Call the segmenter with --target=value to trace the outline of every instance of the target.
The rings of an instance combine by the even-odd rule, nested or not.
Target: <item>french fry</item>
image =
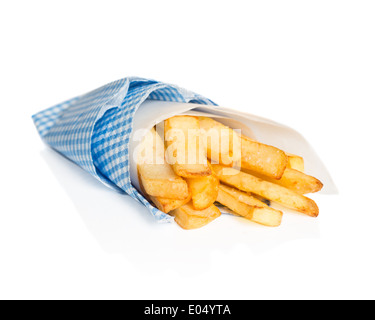
[[[298,156],[293,154],[287,153],[286,152],[288,159],[288,163],[287,168],[288,168],[300,171],[300,172],[304,172],[305,170],[304,161],[303,157]]]
[[[275,147],[260,143],[245,136],[240,136],[241,163],[241,167],[254,171],[275,179],[280,179],[282,176],[288,164],[288,159],[285,152]],[[219,137],[221,131],[225,132],[229,131],[229,150],[224,150],[222,153],[220,149],[217,149],[221,147],[221,141],[213,145],[210,140],[206,138],[207,155],[211,160],[211,162],[223,164],[228,166],[232,166],[234,162],[230,162],[231,158],[235,160],[233,156],[235,153],[233,141],[238,134],[228,127],[212,119],[204,117],[199,117],[199,124],[208,136],[210,130],[217,130]]]
[[[151,202],[161,211],[165,213],[169,213],[169,212],[174,210],[191,201],[191,194],[190,192],[187,198],[182,200],[176,199],[171,199],[152,196],[148,195],[145,191],[144,187],[141,181],[140,177],[139,176],[140,186],[140,187],[142,191]]]
[[[261,207],[266,207],[264,208],[270,207],[262,200],[263,198],[256,195],[253,195],[242,191],[238,189],[224,184],[220,184],[219,189],[229,194],[235,198],[239,201],[246,204],[250,206]]]
[[[251,170],[272,178],[277,179],[281,178],[286,168],[288,160],[286,154],[281,150],[275,147],[263,144],[242,135],[241,140],[241,167]]]
[[[253,193],[251,195],[255,198],[263,203],[269,207],[271,206],[271,201],[267,199],[265,199],[265,198]]]
[[[188,184],[189,189],[192,194],[192,204],[195,210],[203,210],[211,206],[216,200],[218,194],[219,184],[219,179],[213,174],[207,177],[193,178],[187,178],[186,180]]]
[[[168,166],[160,165],[143,165],[139,166],[139,170],[142,182],[144,186],[146,193],[152,196],[173,199],[177,199],[182,200],[187,198],[189,194],[187,183],[180,177],[176,176],[172,169],[168,164]]]
[[[204,210],[200,211],[195,210],[190,202],[171,212],[170,214],[174,216],[175,220],[182,228],[187,230],[199,228],[203,227],[217,218],[221,215],[220,211],[216,206],[212,205],[208,208]]]
[[[232,214],[243,217],[253,222],[267,226],[274,227],[281,225],[283,212],[269,206],[278,204],[313,217],[319,216],[319,208],[313,200],[304,196],[304,194],[321,191],[323,185],[319,180],[304,173],[304,158],[285,152],[275,147],[261,143],[243,135],[215,120],[206,117],[176,116],[165,120],[164,125],[165,131],[164,142],[154,128],[141,144],[142,148],[138,158],[138,172],[141,189],[147,198],[151,200],[158,209],[173,216],[177,224],[186,229],[196,229],[206,225],[222,214],[215,204]]]
[[[168,162],[172,164],[173,169],[178,176],[189,178],[193,178],[211,175],[211,170],[208,164],[205,150],[200,133],[199,122],[197,117],[187,116],[176,116],[165,120],[165,139],[167,146],[167,154]]]
[[[210,118],[204,117],[199,117],[199,125],[204,135],[203,140],[204,144],[206,148],[207,156],[209,158],[213,161],[226,165],[231,166],[235,163],[238,163],[240,166],[241,156],[241,137],[235,131],[228,127]]]
[[[164,198],[149,196],[151,200],[159,210],[165,213],[168,213],[184,205],[189,202],[190,202],[191,198],[191,194],[185,199],[184,200],[172,199]]]
[[[164,143],[157,133],[155,129],[151,129],[149,136],[146,136],[142,144],[142,148],[138,156],[138,171],[141,182],[146,193],[151,196],[172,199],[185,200],[189,195],[188,187],[186,181],[177,175],[175,173],[170,165],[164,161]]]
[[[304,196],[286,188],[258,178],[254,176],[232,168],[227,168],[221,165],[212,165],[215,172],[221,181],[226,184],[233,186],[243,191],[257,194],[269,200],[274,201],[286,207],[303,213],[316,218],[319,214],[319,209],[314,201]]]
[[[257,174],[259,173],[254,172],[244,169],[243,171],[259,178],[267,181],[287,188],[301,194],[315,193],[321,190],[323,186],[322,182],[317,179],[302,172],[293,169],[287,168],[284,172],[282,178],[278,180],[274,179],[264,176]]]
[[[232,188],[226,187],[220,184],[219,191],[217,201],[228,208],[233,211],[237,214],[243,217],[256,223],[261,224],[266,226],[275,227],[280,226],[283,214],[282,212],[268,207],[258,200],[240,191],[236,191]]]

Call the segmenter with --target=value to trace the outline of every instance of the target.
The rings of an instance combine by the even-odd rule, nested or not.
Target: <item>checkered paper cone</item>
[[[212,101],[202,96],[177,86],[142,78],[131,77],[118,80],[88,93],[69,100],[38,113],[33,116],[33,120],[40,135],[47,144],[71,160],[105,184],[121,190],[146,206],[158,222],[170,222],[173,218],[157,209],[146,200],[131,183],[129,165],[129,142],[133,127],[133,120],[138,107],[147,99],[152,100],[169,101],[210,105],[215,105]]]

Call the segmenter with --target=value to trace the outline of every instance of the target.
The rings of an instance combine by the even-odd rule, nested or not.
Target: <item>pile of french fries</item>
[[[154,127],[145,138],[138,158],[138,174],[142,190],[158,209],[173,216],[176,222],[184,229],[193,229],[203,227],[220,216],[221,212],[218,207],[224,207],[225,211],[265,226],[275,227],[281,224],[283,212],[272,207],[273,202],[313,217],[318,217],[319,209],[315,202],[304,195],[322,190],[323,185],[319,180],[304,173],[304,159],[299,156],[287,153],[275,147],[267,145],[251,139],[224,125],[210,118],[189,116],[175,116],[164,121],[164,129],[161,136]]]

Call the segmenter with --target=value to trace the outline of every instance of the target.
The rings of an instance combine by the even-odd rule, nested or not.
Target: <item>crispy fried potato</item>
[[[188,187],[186,181],[177,175],[175,173],[170,165],[164,161],[164,143],[157,133],[155,129],[151,129],[150,135],[146,136],[142,143],[142,147],[138,156],[138,171],[141,182],[146,193],[151,196],[158,197],[183,200],[187,198],[189,195]]]
[[[306,214],[313,217],[317,217],[319,213],[319,209],[314,201],[304,196],[286,188],[258,178],[254,176],[232,168],[227,168],[221,165],[212,165],[215,172],[221,181],[226,184],[233,186],[243,191],[257,194],[269,200],[274,201],[284,206]]]
[[[203,142],[205,146],[208,158],[210,158],[213,162],[220,163],[225,165],[232,166],[236,164],[240,165],[241,159],[241,140],[240,135],[230,128],[210,118],[204,117],[199,117],[199,124],[203,134]]]
[[[261,207],[268,207],[268,205],[262,200],[263,198],[256,195],[253,195],[249,193],[244,192],[238,189],[224,184],[220,184],[219,189],[224,191],[232,196],[237,199],[237,200],[250,206]]]
[[[189,189],[192,194],[192,204],[195,210],[203,210],[211,206],[216,200],[218,193],[219,184],[219,180],[214,173],[211,175],[206,177],[194,178],[190,178],[186,179]]]
[[[180,177],[175,174],[172,169],[169,165],[151,165],[147,164],[139,166],[139,170],[142,183],[144,186],[146,193],[152,196],[174,199],[178,199],[182,200],[187,198],[189,194],[187,183]]]
[[[252,196],[263,203],[264,204],[269,207],[271,206],[271,201],[267,199],[265,199],[265,198],[253,193],[251,193]]]
[[[165,139],[167,146],[167,157],[168,161],[172,166],[175,173],[179,176],[187,178],[192,178],[211,175],[211,170],[208,164],[205,150],[200,133],[198,118],[190,116],[176,116],[165,120]]]
[[[231,213],[262,225],[274,227],[281,225],[283,212],[270,207],[271,203],[278,209],[278,204],[313,217],[319,216],[319,209],[314,201],[304,196],[304,194],[316,192],[322,189],[323,185],[319,180],[304,173],[304,158],[285,152],[275,147],[258,142],[210,118],[189,116],[176,116],[164,121],[165,132],[164,141],[153,128],[142,143],[142,148],[138,158],[138,172],[141,189],[158,209],[173,216],[177,224],[186,229],[194,229],[202,227],[219,217],[221,213],[214,203]]]
[[[270,182],[287,188],[301,194],[315,193],[321,190],[323,186],[322,182],[314,177],[304,174],[303,172],[288,168],[287,168],[284,173],[281,179],[278,180],[263,176],[255,172],[250,171],[245,169],[243,171],[259,178]]]
[[[224,185],[220,185],[219,190],[217,201],[228,208],[233,211],[237,214],[243,217],[256,223],[261,224],[266,226],[275,227],[280,226],[283,214],[282,212],[268,207],[258,200],[241,191],[235,191],[232,187],[230,191],[227,187],[222,186]],[[246,202],[240,201],[245,200]]]
[[[301,172],[304,172],[305,170],[304,161],[303,157],[298,156],[293,154],[287,153],[286,152],[288,159],[288,163],[287,167],[291,169],[297,170]]]
[[[275,147],[263,144],[242,135],[240,138],[241,162],[241,167],[254,171],[275,179],[280,179],[282,176],[288,163],[288,159],[285,152]],[[228,137],[229,141],[229,148],[221,149],[222,145],[220,140],[214,144],[211,142],[214,140],[205,138],[207,154],[213,163],[220,163],[228,166],[232,166],[236,158],[234,157],[236,153],[234,147],[235,137],[238,137],[238,134],[228,127],[212,119],[204,117],[199,117],[199,125],[205,132],[207,136],[211,136],[208,131],[216,130],[219,137],[221,132],[224,132],[224,137]]]
[[[281,150],[275,147],[263,144],[242,135],[241,140],[241,167],[251,170],[272,178],[277,179],[281,178],[286,168],[288,161],[286,154]]]
[[[187,198],[182,200],[176,199],[171,199],[151,196],[146,193],[143,185],[138,173],[139,180],[142,193],[161,211],[165,213],[169,213],[169,212],[174,210],[191,201],[191,194],[190,192]]]
[[[172,199],[157,197],[149,196],[150,199],[159,210],[165,213],[168,213],[176,209],[177,209],[191,201],[191,194],[189,194],[189,195],[186,199],[180,200],[176,199]]]
[[[200,228],[206,225],[214,220],[220,216],[221,214],[220,210],[216,206],[212,205],[208,208],[204,210],[200,211],[194,210],[191,202],[169,213],[175,217],[175,220],[182,228],[187,230],[192,229]]]

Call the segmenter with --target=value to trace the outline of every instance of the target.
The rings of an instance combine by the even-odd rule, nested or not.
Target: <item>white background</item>
[[[138,1],[75,1],[2,1],[0,5],[1,174],[0,229],[0,298],[5,299],[350,299],[375,298],[374,285],[375,210],[373,206],[375,170],[374,144],[375,60],[375,1]],[[330,171],[340,193],[333,196],[313,195],[321,210],[320,218],[315,219],[292,213],[286,214],[281,228],[271,229],[229,216],[223,216],[205,228],[187,232],[172,224],[156,224],[146,209],[128,197],[109,190],[89,175],[44,145],[33,126],[31,115],[50,106],[125,76],[141,76],[176,84],[204,95],[223,106],[257,114],[291,126],[301,132],[314,147]]]

